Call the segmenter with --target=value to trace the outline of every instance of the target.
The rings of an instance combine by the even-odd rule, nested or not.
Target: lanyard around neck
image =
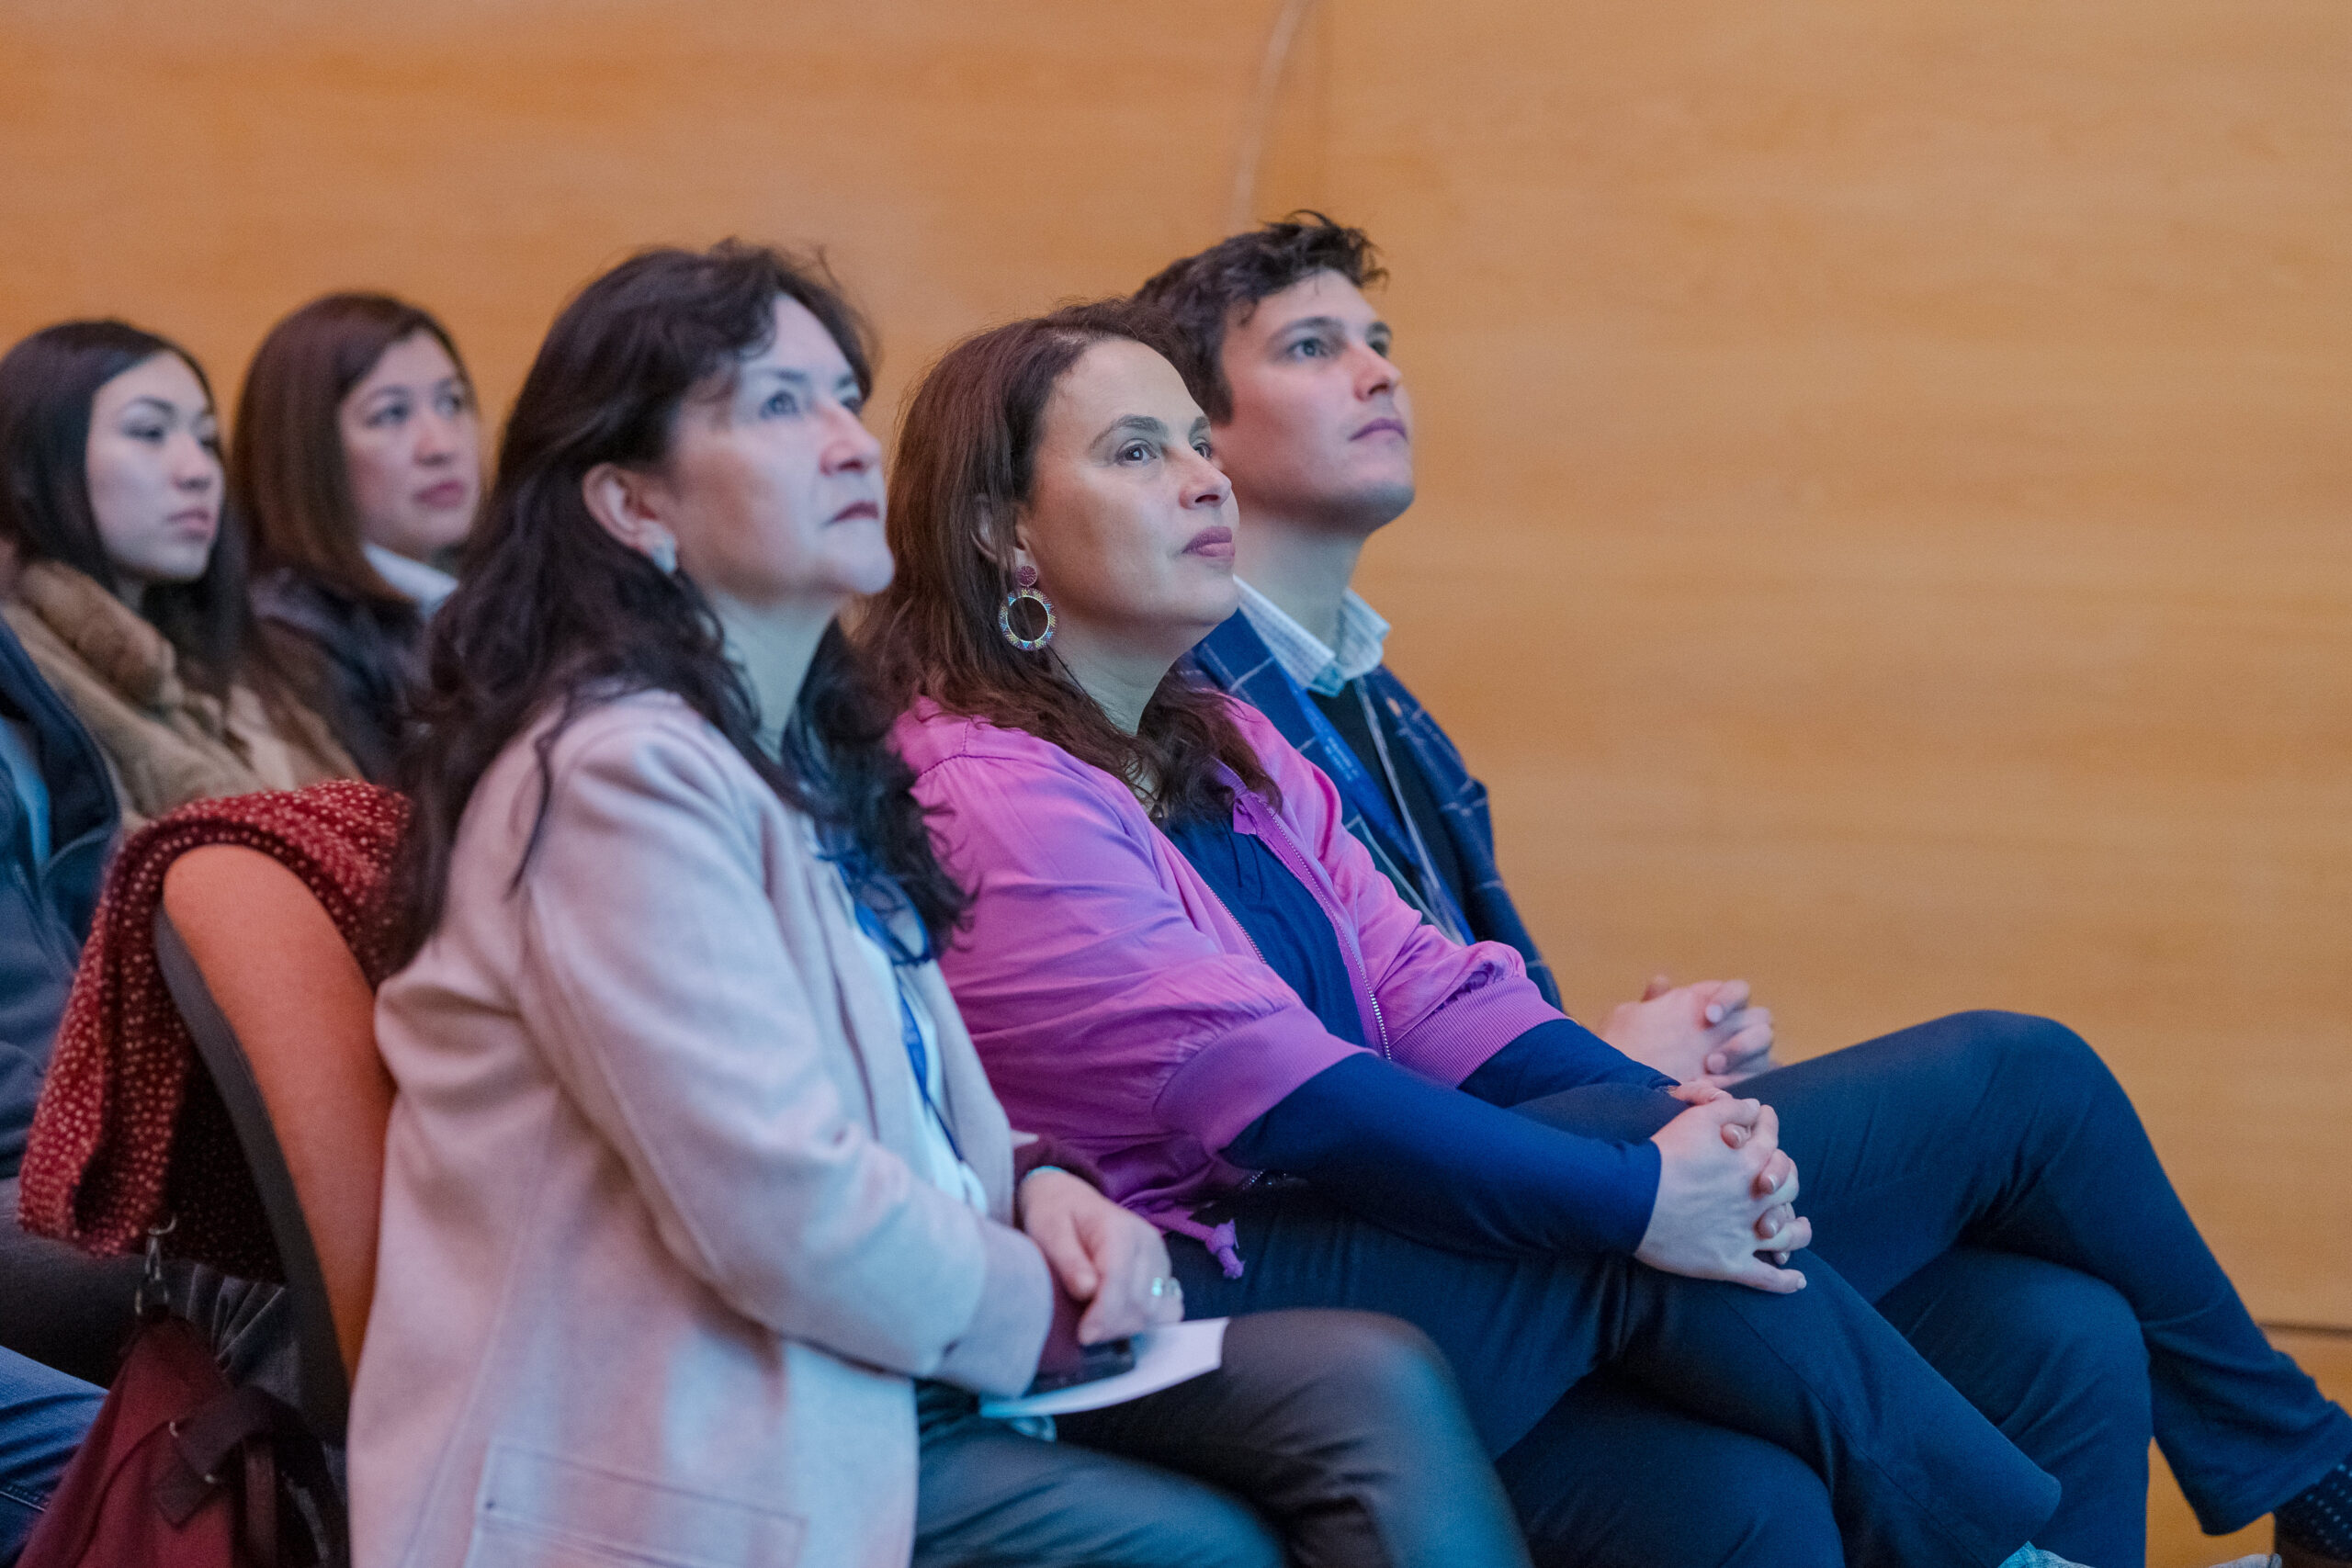
[[[929,1054],[920,1023],[907,992],[907,985],[899,955],[908,952],[884,917],[851,890],[850,900],[861,931],[879,947],[888,963],[893,996],[897,1002],[902,1032],[902,1042],[923,1108],[946,1140],[950,1151],[960,1164],[965,1158],[955,1131],[931,1095],[929,1081],[930,1071]]]
[[[1438,874],[1418,828],[1404,806],[1405,794],[1395,770],[1378,716],[1372,706],[1363,676],[1346,684],[1356,689],[1396,805],[1394,808],[1365,768],[1360,757],[1308,693],[1278,660],[1272,663],[1288,686],[1314,737],[1329,759],[1329,769],[1341,792],[1370,822],[1374,838],[1402,848],[1408,845],[1418,863],[1408,880],[1420,893],[1419,907],[1442,933],[1465,946],[1471,941],[1465,918]]]

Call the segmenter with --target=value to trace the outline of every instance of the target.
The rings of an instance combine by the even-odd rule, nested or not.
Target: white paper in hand
[[[1223,1338],[1229,1318],[1182,1322],[1145,1331],[1133,1337],[1136,1364],[1125,1372],[1094,1382],[1026,1397],[982,1400],[979,1414],[996,1419],[1061,1416],[1106,1407],[1152,1393],[1215,1370],[1221,1365]]]

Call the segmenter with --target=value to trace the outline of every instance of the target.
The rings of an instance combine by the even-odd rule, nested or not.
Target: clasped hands
[[[1617,1006],[1600,1032],[1604,1040],[1629,1057],[1682,1082],[1727,1085],[1770,1068],[1774,1032],[1770,1010],[1752,1004],[1748,983],[1744,980],[1706,981],[1678,987],[1662,974],[1651,979],[1640,999]]]
[[[1050,1167],[1032,1172],[1019,1184],[1019,1226],[1042,1251],[1061,1293],[1085,1307],[1076,1325],[1076,1342],[1086,1346],[1123,1338],[1153,1326],[1175,1322],[1182,1318],[1182,1302],[1163,1237],[1150,1223],[1120,1207],[1084,1180]]]
[[[1634,1257],[1659,1270],[1690,1277],[1727,1280],[1774,1293],[1790,1293],[1806,1286],[1804,1274],[1784,1267],[1791,1253],[1811,1245],[1812,1224],[1794,1212],[1800,1184],[1794,1162],[1779,1147],[1777,1116],[1771,1107],[1706,1084],[1687,1084],[1668,1091],[1690,1106],[1652,1137],[1662,1154],[1658,1189],[1649,1224]]]

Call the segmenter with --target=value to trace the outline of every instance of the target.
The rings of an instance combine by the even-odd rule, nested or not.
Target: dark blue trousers
[[[2135,1325],[2119,1293],[2085,1275],[2035,1259],[1961,1247],[1938,1259],[1877,1303],[1882,1315],[1984,1416],[2063,1487],[2057,1512],[2032,1531],[2035,1542],[2096,1568],[2132,1568],[2143,1559],[2148,1474],[2146,1361]],[[1823,1480],[1787,1449],[1668,1406],[1607,1369],[1576,1386],[1497,1462],[1541,1565],[1632,1564],[1660,1562],[1747,1568],[1840,1568],[1844,1551]]]
[[[1737,1090],[1772,1104],[1804,1182],[1801,1208],[1815,1223],[1814,1252],[1933,1347],[1928,1358],[1964,1388],[2005,1385],[2024,1396],[2003,1427],[2069,1488],[2058,1522],[2038,1544],[2098,1563],[2138,1562],[2143,1551],[2144,1485],[2121,1473],[2121,1448],[2144,1445],[2146,1419],[2203,1528],[2213,1534],[2241,1529],[2308,1486],[2352,1452],[2352,1420],[2258,1330],[2179,1201],[2120,1085],[2087,1044],[2063,1025],[2020,1014],[1961,1013],[1760,1077]],[[2109,1307],[2071,1343],[2078,1371],[2111,1367],[2112,1404],[2101,1433],[2088,1412],[2038,1433],[2031,1361],[2008,1337],[2034,1296],[2060,1289],[2046,1274],[2021,1284],[2018,1308],[2000,1304],[1996,1285],[1974,1282],[1975,1302],[1930,1300],[1938,1278],[1920,1273],[1963,1246],[2059,1266],[2108,1287],[2130,1314],[2129,1333]],[[2065,1334],[2044,1299],[2034,1342]],[[2078,1506],[2073,1466],[2088,1465]]]
[[[1544,1563],[1995,1564],[2028,1539],[2109,1568],[2137,1562],[2143,1550],[2145,1442],[2151,1421],[2209,1529],[2234,1529],[2295,1493],[2352,1450],[2352,1423],[2260,1337],[2180,1208],[2121,1090],[2080,1040],[2055,1025],[2001,1013],[1948,1019],[1756,1079],[1747,1089],[1777,1107],[1816,1231],[1804,1292],[1785,1297],[1660,1274],[1619,1257],[1476,1258],[1395,1234],[1302,1185],[1276,1185],[1236,1205],[1247,1273],[1228,1281],[1197,1245],[1171,1239],[1193,1312],[1204,1315],[1303,1303],[1388,1311],[1421,1325],[1447,1350]],[[1642,1137],[1678,1105],[1592,1089],[1520,1108],[1544,1120],[1603,1135]]]

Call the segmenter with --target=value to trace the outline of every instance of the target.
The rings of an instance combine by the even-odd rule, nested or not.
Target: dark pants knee
[[[1954,1015],[1929,1027],[1951,1028],[1975,1066],[1972,1076],[1984,1082],[2004,1081],[2013,1091],[2030,1089],[2063,1100],[2119,1088],[2106,1063],[2081,1035],[2062,1022],[2040,1016],[1996,1010],[1980,1010]]]
[[[2036,1543],[2070,1559],[2093,1562],[2136,1562],[2143,1554],[2148,1450],[2153,1427],[2148,1351],[2131,1306],[2116,1289],[2075,1269],[2012,1254],[1958,1247],[1885,1295],[1879,1308],[1934,1367],[2063,1489],[2058,1509],[2037,1533]]]
[[[1247,1348],[1266,1338],[1269,1351],[1277,1347],[1295,1384],[1289,1396],[1324,1405],[1336,1424],[1359,1427],[1403,1418],[1458,1424],[1458,1390],[1449,1363],[1425,1332],[1397,1318],[1375,1314],[1341,1311],[1295,1311],[1280,1315],[1263,1314],[1236,1319],[1227,1328],[1228,1342]]]
[[[1300,1309],[1238,1316],[1227,1327],[1223,1367],[1216,1372],[1141,1400],[1064,1421],[1065,1435],[1214,1482],[1247,1499],[1281,1531],[1295,1563],[1428,1568],[1525,1568],[1503,1492],[1462,1404],[1451,1365],[1426,1334],[1393,1317],[1351,1311]]]
[[[1498,1461],[1498,1470],[1521,1517],[1537,1568],[1649,1568],[1668,1562],[1681,1568],[1844,1568],[1844,1548],[1827,1489],[1815,1472],[1785,1448],[1675,1412],[1604,1372],[1577,1385],[1521,1441]]]
[[[1240,1498],[1193,1477],[1080,1445],[1040,1441],[969,1412],[956,1417],[924,1420],[912,1568],[1282,1568],[1284,1554],[1274,1533]]]

